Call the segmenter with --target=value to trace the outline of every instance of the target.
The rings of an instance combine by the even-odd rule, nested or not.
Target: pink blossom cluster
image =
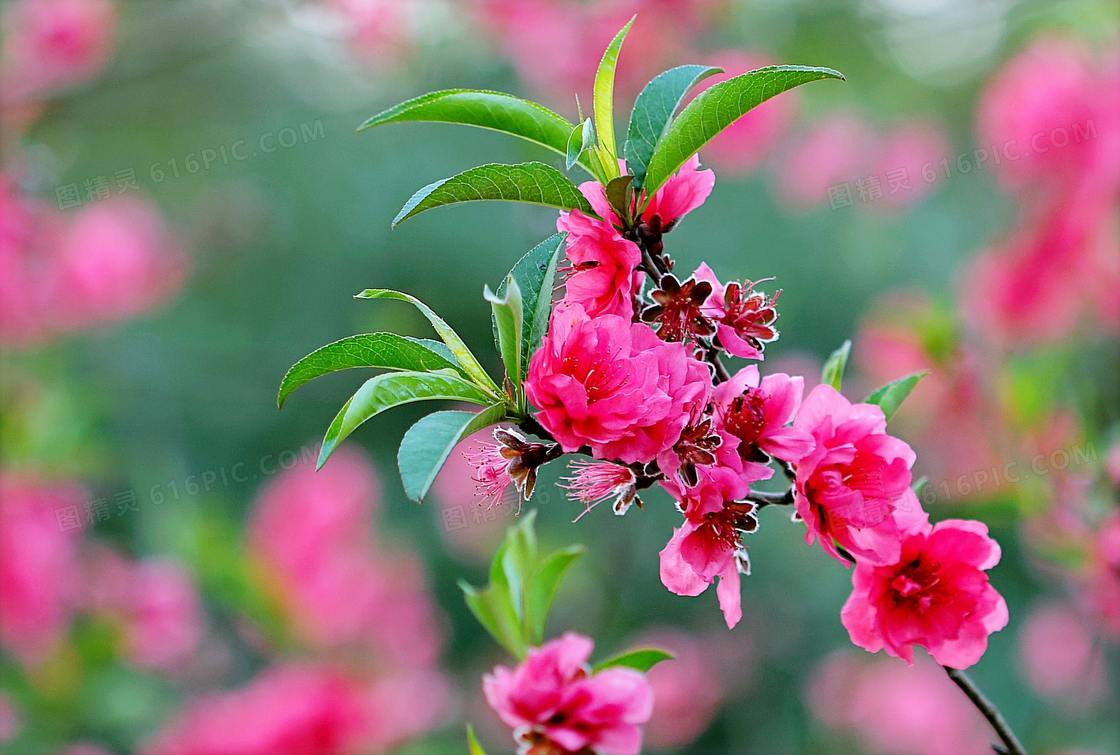
[[[530,649],[524,661],[515,668],[499,666],[483,678],[483,689],[488,703],[514,732],[521,752],[549,754],[592,752],[602,755],[636,755],[641,751],[642,735],[639,725],[649,720],[653,709],[653,692],[644,675],[631,668],[615,667],[593,672],[588,663],[594,646],[590,638],[570,632],[539,647]]]
[[[564,487],[588,509],[607,500],[618,515],[641,502],[639,491],[657,484],[671,495],[682,518],[660,555],[661,580],[672,593],[695,597],[713,585],[728,628],[742,619],[741,576],[751,569],[744,536],[757,530],[759,507],[776,503],[792,504],[808,540],[846,565],[854,564],[853,591],[841,617],[856,645],[911,660],[913,645],[922,646],[942,664],[962,668],[973,665],[985,651],[988,636],[1007,624],[1007,608],[985,574],[999,559],[999,548],[981,523],[960,521],[931,524],[912,487],[915,455],[909,445],[887,432],[885,413],[875,404],[850,402],[829,384],[818,385],[804,397],[804,378],[781,373],[763,375],[755,362],[728,374],[720,354],[761,362],[767,344],[778,338],[776,296],[760,291],[760,282],[721,282],[705,263],[682,281],[672,272],[674,262],[664,251],[663,237],[708,198],[715,177],[693,157],[651,197],[635,197],[631,208],[612,207],[599,183],[580,186],[595,212],[562,212],[557,227],[567,234],[568,265],[563,293],[541,344],[531,357],[524,392],[536,411],[523,429],[547,441],[540,444],[515,431],[495,431],[498,442],[478,458],[476,477],[494,497],[513,484],[528,499],[537,468],[565,453],[587,455],[593,460],[576,462]],[[788,481],[788,492],[764,492],[758,484],[772,479],[778,469]]]
[[[0,344],[23,346],[36,344],[56,337],[130,319],[167,301],[183,285],[188,260],[180,243],[153,204],[138,197],[116,197],[88,205],[72,215],[62,213],[23,193],[14,174],[0,171]]]
[[[201,644],[205,623],[193,581],[180,565],[166,560],[133,560],[108,547],[82,537],[82,529],[66,526],[65,513],[83,507],[86,493],[73,483],[48,482],[25,474],[0,472],[0,631],[0,646],[32,671],[44,665],[63,648],[73,621],[79,617],[103,623],[114,630],[120,655],[141,669],[166,673],[179,672]]]
[[[1018,227],[979,255],[964,272],[965,307],[977,332],[1002,345],[1013,347],[1058,341],[1090,322],[1095,330],[1114,334],[1120,327],[1120,308],[1115,293],[1120,284],[1120,258],[1114,253],[1117,246],[1116,209],[1120,188],[1120,58],[1113,54],[1097,54],[1075,39],[1043,37],[1034,41],[987,84],[978,111],[976,128],[979,145],[1003,150],[1006,158],[992,165],[998,179],[1020,206]]]
[[[443,639],[440,621],[426,588],[424,570],[412,554],[390,549],[372,535],[372,521],[380,496],[380,485],[371,466],[359,453],[345,450],[318,474],[311,465],[300,465],[281,473],[262,490],[250,516],[246,551],[260,592],[273,598],[280,627],[245,627],[248,637],[272,662],[246,685],[230,690],[212,690],[192,700],[159,731],[144,751],[153,755],[270,755],[278,752],[335,755],[387,750],[439,724],[450,703],[450,684],[437,666]]]

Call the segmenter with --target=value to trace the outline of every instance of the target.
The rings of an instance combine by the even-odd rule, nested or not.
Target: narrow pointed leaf
[[[487,755],[477,738],[476,734],[472,725],[468,723],[466,728],[466,732],[468,744],[468,755]]]
[[[594,145],[596,140],[593,122],[591,118],[587,118],[580,124],[573,128],[568,138],[566,146],[566,169],[571,170]],[[591,170],[594,176],[595,171]]]
[[[388,409],[404,404],[428,400],[451,400],[466,401],[482,405],[489,405],[493,399],[478,386],[460,377],[450,374],[409,372],[398,372],[379,375],[365,382],[345,404],[332,422],[325,435],[318,461],[318,467],[322,466],[340,443],[365,421]]]
[[[567,153],[568,140],[574,125],[565,118],[542,105],[503,92],[469,89],[450,89],[427,93],[401,103],[370,118],[359,127],[359,131],[387,124],[421,122],[439,122],[472,126],[500,132],[530,141],[563,155]]]
[[[405,204],[391,223],[394,227],[405,220],[425,211],[447,205],[478,201],[503,201],[529,203],[566,210],[577,209],[593,214],[591,206],[575,186],[557,169],[540,162],[527,162],[518,164],[488,164],[469,169],[457,175],[437,181],[418,190]]]
[[[716,84],[698,95],[672,121],[653,151],[648,164],[644,185],[647,195],[651,195],[690,157],[725,128],[758,105],[776,95],[802,84],[823,79],[844,79],[843,75],[829,68],[798,66],[771,66],[752,71]]]
[[[517,282],[522,295],[524,316],[521,349],[522,378],[527,371],[529,359],[540,343],[546,331],[551,311],[556,268],[563,249],[566,234],[558,233],[547,238],[530,250],[513,266],[507,277]],[[506,284],[504,280],[498,291],[499,296],[504,294]]]
[[[425,316],[453,355],[458,364],[476,384],[495,396],[501,397],[500,391],[465,343],[449,325],[424,303],[410,295],[389,289],[367,289],[354,296],[361,299],[387,299],[407,302],[413,305]]]
[[[491,304],[493,319],[497,333],[498,348],[509,379],[513,386],[515,395],[519,396],[522,373],[522,345],[524,318],[523,301],[519,285],[511,276],[507,276],[501,295],[496,294],[486,286],[483,297]]]
[[[529,584],[526,599],[526,618],[533,644],[539,644],[543,639],[548,613],[560,584],[568,569],[585,551],[583,546],[575,545],[553,552],[539,564]]]
[[[418,503],[422,502],[443,465],[457,444],[476,431],[500,421],[505,417],[507,406],[495,405],[476,413],[461,411],[441,411],[425,416],[414,424],[404,435],[398,453],[398,466],[405,493],[412,500]]]
[[[341,370],[356,368],[376,368],[422,372],[448,369],[459,371],[459,367],[449,353],[445,356],[420,340],[389,333],[368,333],[350,336],[326,345],[314,351],[297,361],[287,372],[283,378],[278,392],[277,405],[282,406],[287,397],[298,388],[315,378]],[[438,346],[447,349],[442,343]]]
[[[643,673],[648,671],[662,661],[675,659],[672,654],[660,649],[649,648],[631,651],[612,657],[593,665],[592,673],[596,673],[612,667],[622,667],[631,668]]]
[[[595,76],[593,94],[593,110],[600,148],[610,159],[610,164],[605,166],[610,173],[607,178],[618,176],[618,171],[616,159],[617,153],[615,141],[613,102],[615,75],[618,58],[623,42],[635,20],[635,15],[622,27],[609,44],[602,57]]]
[[[843,344],[833,352],[826,361],[822,368],[821,383],[830,385],[838,391],[841,389],[843,377],[851,349],[851,340],[845,340]]]
[[[499,644],[516,658],[521,659],[526,655],[527,647],[521,636],[519,627],[508,598],[508,594],[492,586],[481,590],[470,585],[464,581],[460,581],[459,586],[463,590],[466,603],[474,616]]]
[[[722,68],[699,65],[682,65],[663,72],[649,82],[635,100],[630,117],[624,152],[628,170],[634,177],[633,187],[635,191],[640,190],[646,175],[646,169],[654,150],[671,122],[674,113],[688,92],[700,81],[710,76],[723,72]]]
[[[868,397],[864,402],[877,405],[881,408],[888,422],[898,410],[902,403],[910,394],[921,380],[928,374],[929,370],[921,370],[885,384],[874,391]]]

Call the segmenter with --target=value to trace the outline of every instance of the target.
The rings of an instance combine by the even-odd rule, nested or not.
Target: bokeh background
[[[491,753],[511,750],[508,733],[481,702],[479,674],[505,659],[464,608],[456,580],[484,581],[485,565],[515,506],[480,506],[458,453],[423,507],[406,501],[395,473],[395,444],[422,409],[402,407],[359,431],[319,475],[308,466],[322,431],[361,376],[338,374],[305,389],[277,412],[274,390],[288,365],[317,346],[348,334],[383,329],[427,337],[426,325],[409,307],[352,300],[363,287],[406,289],[434,306],[474,345],[490,343],[489,311],[480,292],[555,225],[553,212],[509,205],[471,205],[422,216],[390,233],[389,221],[415,188],[478,163],[558,158],[489,132],[424,124],[354,133],[366,116],[426,90],[460,86],[498,89],[536,98],[574,119],[604,45],[635,9],[641,16],[621,55],[618,118],[651,75],[679,63],[716,63],[735,73],[772,62],[834,66],[849,81],[809,85],[763,106],[700,155],[718,174],[715,194],[666,241],[686,268],[706,258],[723,277],[772,278],[781,289],[781,340],[768,349],[767,368],[816,375],[823,355],[851,336],[850,397],[917,368],[932,371],[893,424],[918,450],[924,502],[935,519],[961,515],[989,522],[1005,553],[993,576],[1013,615],[973,673],[1035,753],[1116,753],[1120,620],[1120,385],[1120,257],[1115,232],[1120,150],[1120,10],[1107,0],[868,0],[856,1],[612,0],[10,0],[3,5],[0,197],[0,432],[0,749],[14,753],[464,752],[463,722],[472,720]],[[550,468],[533,502],[544,542],[590,546],[558,597],[549,632],[573,629],[596,637],[599,655],[654,642],[679,654],[652,674],[659,701],[646,738],[651,751],[699,753],[981,753],[990,734],[928,658],[913,668],[851,648],[838,617],[850,580],[775,506],[750,541],[754,574],[744,582],[744,622],[728,633],[710,595],[679,599],[660,586],[656,559],[675,517],[662,495],[620,519],[601,508],[572,525],[581,508],[559,494]]]

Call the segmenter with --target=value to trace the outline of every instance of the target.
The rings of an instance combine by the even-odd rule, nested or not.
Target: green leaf
[[[582,545],[574,545],[553,552],[543,560],[537,568],[530,583],[526,601],[526,617],[532,644],[538,644],[543,640],[545,625],[550,608],[560,583],[571,565],[586,551]]]
[[[464,594],[465,600],[472,613],[479,622],[498,643],[517,659],[525,658],[527,648],[509,599],[508,591],[492,586],[485,589],[478,589],[460,579],[459,585]]]
[[[593,110],[596,128],[599,138],[601,160],[605,163],[603,167],[608,171],[605,178],[609,179],[618,175],[617,158],[614,130],[613,98],[616,66],[621,47],[636,17],[634,15],[614,37],[604,52],[595,75],[593,93]]]
[[[524,315],[521,362],[524,378],[531,354],[539,345],[547,329],[552,306],[552,299],[556,268],[561,257],[566,234],[558,233],[547,238],[528,251],[511,269],[507,278],[516,281],[522,294]],[[504,293],[506,284],[504,280],[498,291],[499,296]]]
[[[527,162],[513,165],[493,163],[475,167],[451,177],[434,182],[418,190],[405,204],[392,222],[393,227],[418,214],[437,207],[473,201],[504,201],[530,203],[566,210],[577,209],[593,215],[592,207],[577,188],[557,169],[540,162]]]
[[[466,729],[468,744],[468,755],[487,755],[478,740],[473,727],[470,723],[468,723]]]
[[[630,186],[634,177],[630,175],[623,175],[611,180],[605,188],[605,195],[612,208],[624,222],[629,223],[631,213],[630,196]]]
[[[916,386],[929,372],[928,370],[921,370],[885,384],[874,391],[865,399],[865,403],[877,405],[882,409],[885,418],[889,421]]]
[[[524,317],[523,302],[520,288],[516,280],[509,276],[505,280],[504,290],[501,295],[495,294],[487,285],[484,290],[484,297],[491,305],[492,313],[498,336],[498,347],[507,375],[513,386],[517,407],[520,412],[523,403],[520,399],[520,391],[522,372]]]
[[[689,90],[702,80],[713,75],[724,72],[722,68],[699,65],[682,65],[663,72],[648,83],[635,100],[630,117],[624,152],[628,170],[634,177],[634,191],[642,188],[650,158],[667,129],[676,110]]]
[[[584,154],[595,145],[596,138],[592,118],[586,118],[583,123],[575,126],[572,130],[567,140],[565,153],[566,157],[566,169],[569,170],[580,161]],[[597,171],[593,170],[591,174],[595,175]]]
[[[912,483],[911,488],[915,494],[920,497],[929,482],[928,476],[923,476]]]
[[[685,161],[719,133],[757,105],[776,95],[802,84],[826,78],[843,79],[843,75],[829,68],[797,66],[771,66],[752,71],[716,84],[695,97],[670,124],[657,144],[649,160],[644,185],[647,196],[651,196]]]
[[[359,127],[359,131],[391,123],[438,122],[474,126],[515,136],[545,147],[562,155],[567,153],[568,139],[574,125],[565,118],[542,105],[503,92],[469,89],[450,89],[428,93],[401,103],[370,118]]]
[[[465,343],[449,325],[424,303],[410,295],[389,289],[367,289],[354,296],[361,299],[387,299],[407,302],[416,307],[428,320],[463,370],[474,382],[496,398],[501,398],[502,394]]]
[[[461,411],[441,411],[430,414],[417,421],[404,435],[397,456],[399,472],[406,495],[415,502],[421,503],[449,455],[458,443],[476,431],[501,421],[505,416],[507,407],[500,403],[477,413]]]
[[[851,348],[851,340],[845,340],[843,344],[831,354],[822,367],[821,383],[830,385],[838,391],[841,389],[842,381]]]
[[[675,659],[673,655],[663,650],[652,648],[645,648],[631,651],[614,656],[598,663],[593,666],[592,673],[598,673],[608,668],[619,667],[631,668],[643,673],[648,671],[662,661]]]
[[[317,377],[342,370],[354,368],[378,368],[419,372],[449,369],[458,371],[459,367],[453,358],[434,350],[422,341],[390,333],[369,333],[350,336],[326,345],[310,353],[298,361],[290,368],[282,379],[277,398],[278,407],[282,406],[287,397],[298,388]]]
[[[320,469],[339,444],[364,422],[383,411],[404,404],[427,400],[457,400],[489,405],[493,399],[478,386],[460,377],[450,374],[410,372],[394,372],[376,376],[366,381],[344,405],[329,427],[324,438],[317,465]]]

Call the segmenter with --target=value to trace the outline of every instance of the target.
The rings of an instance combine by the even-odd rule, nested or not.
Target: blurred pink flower
[[[60,238],[53,279],[52,309],[59,326],[68,329],[86,328],[133,317],[164,302],[182,285],[185,276],[186,259],[179,244],[165,224],[157,208],[149,202],[135,197],[115,197],[86,206],[70,219]]]
[[[590,638],[570,632],[530,650],[525,660],[513,670],[500,665],[483,678],[483,689],[488,702],[506,724],[514,729],[514,737],[528,752],[532,745],[540,745],[542,751],[551,752],[549,745],[563,753],[577,753],[590,749],[602,755],[635,755],[641,751],[641,725],[649,720],[653,705],[653,693],[644,676],[633,669],[617,667],[591,674],[588,664],[594,644]]]
[[[1018,646],[1021,674],[1036,693],[1070,709],[1082,709],[1100,701],[1106,691],[1105,670],[1102,650],[1082,616],[1070,607],[1059,603],[1048,603],[1033,608],[1023,621]]]
[[[881,196],[871,203],[873,208],[896,209],[915,203],[924,197],[932,189],[933,181],[929,178],[931,170],[936,178],[940,162],[949,155],[949,143],[941,127],[931,121],[914,120],[899,125],[879,138],[873,149],[869,173],[879,181],[881,186]]]
[[[75,588],[80,574],[75,552],[84,514],[84,495],[80,489],[70,484],[49,483],[0,471],[0,646],[23,663],[32,664],[40,660],[56,646],[66,630],[75,608]]]
[[[796,92],[786,92],[771,99],[751,111],[722,132],[704,148],[706,158],[722,171],[735,175],[742,175],[757,167],[769,154],[796,113],[798,101]],[[696,91],[703,91],[712,85],[755,69],[775,64],[768,55],[736,49],[729,49],[703,54],[704,63],[724,68],[725,73],[715,75],[701,82]]]
[[[1117,236],[1111,201],[1105,196],[1082,192],[1059,197],[1054,203],[1035,212],[1030,222],[1005,241],[978,255],[964,272],[963,299],[968,320],[977,330],[996,342],[1009,346],[1045,343],[1070,337],[1086,315],[1096,315],[1105,329],[1114,330],[1120,327],[1115,300],[1116,285],[1120,284],[1120,263],[1115,254]]]
[[[650,328],[610,314],[591,319],[578,304],[563,303],[554,310],[547,335],[531,359],[525,389],[530,402],[539,410],[537,418],[568,453],[589,444],[596,458],[617,460],[627,463],[649,461],[676,443],[685,425],[707,402],[711,384],[709,367],[690,356],[683,344],[662,342]]]
[[[925,658],[918,658],[914,666],[909,667],[884,659],[857,657],[845,651],[830,656],[815,669],[805,685],[805,696],[811,714],[829,727],[851,733],[872,753],[879,755],[954,755],[990,751],[990,743],[983,719],[937,665]]]
[[[800,408],[793,427],[812,433],[815,448],[796,464],[795,508],[807,526],[806,541],[811,544],[817,539],[825,551],[845,563],[836,546],[841,546],[859,560],[887,564],[897,562],[904,534],[927,522],[927,517],[910,487],[915,454],[906,443],[886,433],[886,422],[881,408],[868,404],[852,404],[831,386],[822,384],[813,389]]]
[[[326,0],[328,6],[339,14],[345,24],[350,47],[355,55],[371,62],[380,62],[401,57],[411,46],[408,12],[409,5],[391,0]]]
[[[692,743],[706,730],[718,712],[726,693],[721,680],[721,658],[707,638],[670,628],[659,628],[643,634],[633,645],[640,647],[656,647],[672,653],[674,657],[672,661],[661,663],[646,673],[646,677],[653,691],[654,703],[653,714],[644,728],[646,745],[656,749],[670,749],[679,748]]]
[[[77,742],[69,745],[60,751],[55,755],[113,755],[109,750],[97,744],[86,742]]]
[[[248,529],[249,549],[277,593],[300,640],[314,648],[355,647],[395,667],[423,666],[434,662],[442,642],[435,609],[426,590],[423,568],[412,554],[384,551],[372,536],[372,512],[381,495],[373,469],[359,452],[342,448],[319,473],[311,463],[302,463],[278,475],[265,486],[251,512]]]
[[[945,520],[927,529],[913,531],[904,538],[897,562],[881,565],[857,563],[853,575],[853,591],[843,608],[840,617],[854,644],[874,653],[885,648],[888,654],[913,663],[912,645],[922,646],[942,665],[963,669],[975,664],[986,650],[989,635],[1008,625],[1008,610],[1003,597],[990,585],[986,571],[997,565],[1001,553],[998,544],[988,536],[987,526],[977,521]]]
[[[780,197],[795,207],[811,207],[830,201],[830,189],[859,177],[865,174],[873,145],[870,126],[860,116],[849,113],[834,113],[814,125],[811,130],[797,138],[787,148],[786,158],[779,163],[778,192]]]
[[[426,694],[433,704],[445,704],[444,691],[411,687],[379,688],[326,666],[292,665],[270,668],[241,689],[210,693],[192,701],[142,750],[148,755],[343,755],[349,755],[382,750],[399,743],[401,739],[415,733],[415,712],[401,709],[400,701],[422,699]],[[394,716],[403,712],[410,716],[403,723]]]
[[[7,345],[30,345],[45,338],[50,328],[49,294],[50,256],[60,224],[61,215],[45,204],[23,194],[19,189],[18,174],[4,170],[0,175],[0,341]]]
[[[1102,65],[1082,43],[1072,39],[1043,37],[1033,42],[989,81],[978,108],[977,131],[979,146],[999,154],[999,160],[991,163],[1002,183],[1009,189],[1059,192],[1075,184],[1087,184],[1106,192],[1114,191],[1120,181],[1120,70],[1115,59]]]
[[[116,22],[116,8],[112,0],[14,0],[4,8],[2,20],[4,43],[0,66],[0,91],[4,92],[3,101],[20,100],[43,95],[54,89],[82,82],[97,73],[107,62],[111,53]]]
[[[1090,606],[1098,618],[1104,631],[1115,639],[1120,639],[1120,512],[1113,511],[1098,526],[1095,540],[1093,544],[1088,567],[1087,593]]]

